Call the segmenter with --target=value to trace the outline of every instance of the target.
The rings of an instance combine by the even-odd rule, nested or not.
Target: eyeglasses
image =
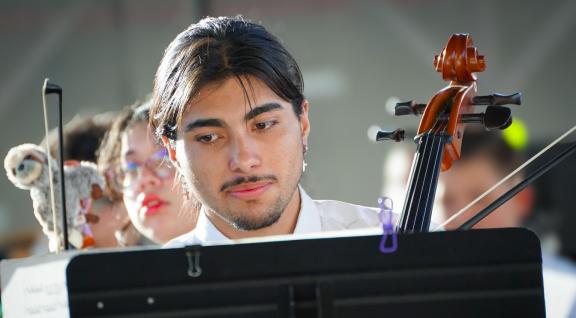
[[[163,180],[167,179],[174,175],[174,168],[168,159],[168,154],[166,149],[162,149],[153,153],[143,164],[134,161],[128,162],[121,166],[120,173],[121,171],[120,179],[118,183],[121,184],[124,190],[134,187],[141,178],[145,169],[155,174],[155,176]]]

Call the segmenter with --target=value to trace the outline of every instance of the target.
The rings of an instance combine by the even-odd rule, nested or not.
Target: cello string
[[[426,231],[430,230],[430,220],[432,216],[434,204],[434,200],[436,196],[436,187],[438,184],[438,176],[440,172],[440,167],[442,160],[442,154],[444,151],[444,142],[445,144],[444,136],[439,136],[438,140],[439,146],[436,155],[436,159],[437,163],[434,166],[434,178],[431,180],[435,183],[433,187],[430,186],[429,198],[427,202],[429,211],[429,215],[427,218],[427,226]],[[424,227],[424,223],[423,222],[421,227]],[[424,231],[424,228],[422,228],[421,231]]]
[[[412,224],[411,231],[415,231],[418,221],[420,224],[422,219],[421,214],[426,214],[427,212],[426,208],[429,206],[428,202],[430,199],[431,184],[426,184],[424,182],[429,174],[431,169],[436,169],[438,164],[437,155],[433,154],[438,152],[438,147],[436,144],[438,131],[442,131],[447,125],[436,118],[433,128],[428,132],[425,133],[425,140],[426,144],[424,150],[427,155],[423,156],[422,163],[423,168],[418,176],[417,182],[420,186],[414,195],[417,196],[416,209],[412,209],[414,216],[412,219]],[[424,203],[424,210],[420,207]],[[424,225],[420,225],[421,228]]]
[[[415,184],[413,188],[412,200],[408,216],[406,220],[405,228],[408,230],[413,231],[416,218],[418,217],[422,193],[422,180],[425,179],[428,169],[429,156],[431,144],[430,132],[425,132],[422,137],[423,139],[422,150],[419,159],[419,169],[418,173],[415,177]],[[409,224],[413,224],[411,228],[409,228]]]
[[[413,161],[410,178],[409,182],[407,186],[407,193],[401,218],[400,229],[403,231],[407,230],[407,226],[411,213],[411,208],[414,201],[415,192],[416,190],[414,188],[417,183],[418,177],[421,172],[421,154],[425,145],[426,140],[423,133],[419,138],[417,147]]]
[[[405,200],[402,213],[397,226],[397,230],[405,230],[406,221],[409,215],[409,207],[412,201],[413,197],[413,188],[414,184],[415,176],[418,170],[418,166],[419,150],[421,146],[420,139],[418,143],[416,151],[414,155],[410,172],[410,178],[405,192],[406,194]]]
[[[50,198],[52,210],[53,224],[53,230],[57,238],[59,236],[57,228],[56,209],[54,189],[54,184],[52,170],[52,163],[49,146],[49,136],[48,121],[46,95],[46,87],[49,80],[50,79],[46,78],[42,87],[42,97],[44,121],[45,135],[46,144],[45,142],[45,148],[48,165],[48,173],[50,194]],[[56,252],[60,252],[60,246],[57,246]]]
[[[419,216],[419,212],[422,199],[423,185],[424,185],[422,180],[425,180],[429,170],[430,156],[430,149],[433,145],[432,137],[430,132],[427,132],[424,137],[426,141],[426,144],[422,152],[427,156],[422,156],[421,165],[422,165],[421,172],[418,176],[417,183],[419,186],[415,193],[415,208],[411,212],[412,219],[410,231],[413,231],[415,226],[416,221]]]
[[[425,159],[423,172],[420,177],[419,182],[420,185],[416,209],[414,211],[415,216],[414,216],[411,230],[414,231],[416,227],[417,219],[418,221],[422,213],[426,213],[420,209],[424,200],[428,200],[427,194],[423,201],[423,197],[426,189],[426,185],[425,180],[427,180],[431,169],[431,165],[435,162],[432,161],[435,144],[435,136],[432,132],[427,133],[427,137],[429,145],[426,150],[427,155]]]
[[[468,210],[468,209],[476,204],[486,196],[493,191],[498,187],[510,179],[527,166],[565,138],[576,130],[576,125],[575,125],[535,155],[529,159],[523,164],[509,174],[500,181],[486,191],[455,214],[449,218],[443,223],[437,226],[434,230],[438,230],[442,228],[447,224],[448,224]]]
[[[413,189],[415,177],[417,175],[419,167],[419,151],[422,144],[422,136],[417,138],[417,145],[415,153],[413,159],[411,167],[409,180],[407,184],[405,194],[406,192],[405,200],[401,216],[398,223],[397,230],[405,231],[406,220],[408,217],[411,203],[413,199]]]
[[[427,214],[426,216],[426,220],[430,219],[435,196],[436,187],[440,166],[442,159],[442,154],[444,150],[443,144],[443,140],[444,136],[440,135],[435,135],[437,143],[434,164],[430,181],[431,182],[428,188],[425,210]],[[421,223],[420,231],[429,231],[429,224],[426,229],[424,228],[429,221],[424,222],[424,219]],[[434,185],[431,183],[436,183]]]
[[[425,222],[424,221],[427,217],[427,216],[431,211],[428,210],[433,202],[435,190],[435,188],[432,184],[436,178],[439,167],[441,160],[441,154],[443,150],[442,143],[442,138],[443,138],[440,134],[445,131],[447,126],[447,122],[439,122],[438,119],[434,126],[439,126],[434,129],[433,140],[432,144],[434,149],[430,152],[435,152],[432,157],[434,158],[431,165],[429,163],[427,171],[431,173],[430,184],[428,184],[427,189],[426,197],[424,203],[425,204],[424,209],[420,212],[424,215],[417,217],[422,220],[420,220],[420,232],[424,231]],[[416,227],[416,221],[413,226]]]

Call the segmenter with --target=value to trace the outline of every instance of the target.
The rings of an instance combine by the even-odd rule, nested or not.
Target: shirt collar
[[[320,215],[318,210],[313,200],[308,195],[300,185],[299,190],[301,200],[300,205],[300,209],[296,225],[294,230],[294,234],[300,234],[320,232],[322,231]],[[227,237],[219,231],[207,217],[203,206],[198,218],[195,233],[196,238],[201,242],[207,242],[230,241]]]
[[[229,239],[220,232],[207,217],[206,212],[203,205],[199,214],[195,230],[195,235],[199,242],[209,242],[228,241]]]
[[[308,195],[300,185],[299,189],[301,201],[300,209],[298,218],[294,232],[294,234],[301,234],[310,233],[321,232],[322,228],[321,223],[320,214],[314,202]]]

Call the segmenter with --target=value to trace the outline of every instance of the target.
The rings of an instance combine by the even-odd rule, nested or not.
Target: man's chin
[[[267,218],[257,217],[251,217],[247,214],[240,214],[245,217],[235,217],[230,223],[236,230],[244,232],[255,231],[263,229],[273,225],[278,222],[282,214],[282,211],[276,211],[271,213],[266,211],[262,211],[261,214],[253,214],[256,216],[267,215]],[[251,211],[252,213],[255,211]]]
[[[275,201],[278,201],[271,198],[262,196],[261,198],[248,200],[242,199],[232,198],[228,198],[227,211],[234,211],[234,216],[246,216],[250,218],[258,218],[258,216],[266,215],[263,213],[267,213],[271,206],[275,206]]]

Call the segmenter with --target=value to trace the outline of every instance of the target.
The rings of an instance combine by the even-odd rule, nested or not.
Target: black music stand
[[[66,269],[71,317],[351,317],[512,317],[545,317],[540,245],[538,238],[530,231],[522,229],[498,229],[398,235],[398,250],[390,255],[379,252],[380,236],[368,236],[297,240],[156,250],[145,250],[83,254],[73,258]]]

